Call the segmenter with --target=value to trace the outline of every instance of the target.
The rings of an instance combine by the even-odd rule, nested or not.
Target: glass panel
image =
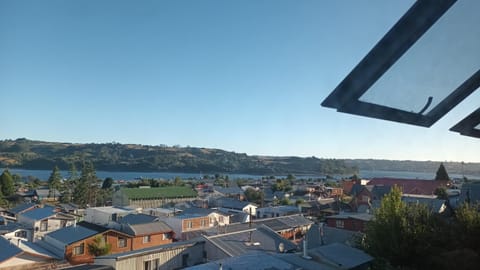
[[[426,114],[430,111],[473,74],[480,69],[480,17],[477,13],[480,9],[480,1],[473,0],[457,1],[395,64],[366,92],[360,97],[360,101],[382,105],[410,112]],[[424,108],[429,103],[428,108]]]

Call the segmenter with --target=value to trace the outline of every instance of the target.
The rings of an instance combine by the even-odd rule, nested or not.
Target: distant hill
[[[50,170],[56,165],[63,169],[68,169],[71,162],[75,162],[78,168],[82,160],[91,160],[97,170],[112,171],[136,171],[214,173],[238,173],[268,175],[297,174],[352,174],[358,171],[355,166],[347,166],[343,160],[331,159],[321,159],[313,157],[304,158],[296,157],[251,156],[244,154],[215,149],[188,147],[179,147],[162,145],[156,146],[112,143],[94,144],[82,144],[35,141],[21,138],[23,139],[0,141],[0,167]]]
[[[346,159],[344,161],[347,166],[352,166],[357,167],[361,170],[382,171],[405,171],[418,172],[435,173],[440,165],[441,161],[423,161],[401,160],[390,160],[368,159]],[[480,175],[480,163],[454,162],[443,162],[449,174],[470,175]]]

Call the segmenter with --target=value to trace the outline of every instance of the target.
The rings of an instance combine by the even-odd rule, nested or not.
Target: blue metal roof
[[[11,243],[9,241],[2,237],[0,237],[0,251],[1,249],[0,256],[0,262],[2,262],[18,255],[22,253],[23,251],[19,248]]]
[[[55,208],[47,206],[46,206],[42,208],[36,208],[34,209],[21,214],[21,215],[30,219],[37,220],[41,220],[49,217],[55,214]]]
[[[47,234],[45,235],[65,244],[70,244],[81,240],[95,235],[107,230],[107,227],[100,231],[96,229],[96,228],[92,226],[86,227],[80,223],[75,226],[71,226],[60,229]]]
[[[37,204],[33,203],[24,203],[8,210],[8,212],[15,214],[21,213],[22,212],[26,210],[35,206]]]

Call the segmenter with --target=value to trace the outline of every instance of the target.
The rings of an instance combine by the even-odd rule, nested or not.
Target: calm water
[[[154,172],[121,172],[97,171],[96,174],[100,179],[104,179],[107,177],[111,177],[116,180],[132,180],[142,178],[165,179],[173,179],[178,176],[184,179],[201,179],[204,174],[184,173]],[[396,171],[376,171],[360,170],[360,177],[364,178],[385,177],[399,178],[416,179],[424,179],[429,180],[435,178],[435,173],[416,172]],[[32,176],[36,177],[42,180],[46,180],[50,177],[51,170],[38,170],[16,169],[9,169],[11,173],[19,174],[23,177]],[[227,174],[230,179],[258,179],[262,177],[262,175],[237,174]],[[296,178],[324,178],[324,175],[306,175]],[[450,174],[450,178],[461,178],[463,175],[454,174]],[[61,171],[62,177],[67,178],[68,176],[68,171]],[[480,179],[480,176],[466,175],[470,179]],[[279,175],[279,177],[283,177],[285,175]],[[341,175],[336,177],[341,178]]]

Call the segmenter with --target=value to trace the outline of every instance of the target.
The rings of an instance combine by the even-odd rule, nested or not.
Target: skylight
[[[340,84],[323,102],[323,106],[335,108],[339,111],[393,121],[428,127],[432,125],[480,86],[480,27],[480,17],[477,13],[480,8],[480,1],[468,0],[462,1],[448,0],[436,1],[417,1],[410,9]]]

